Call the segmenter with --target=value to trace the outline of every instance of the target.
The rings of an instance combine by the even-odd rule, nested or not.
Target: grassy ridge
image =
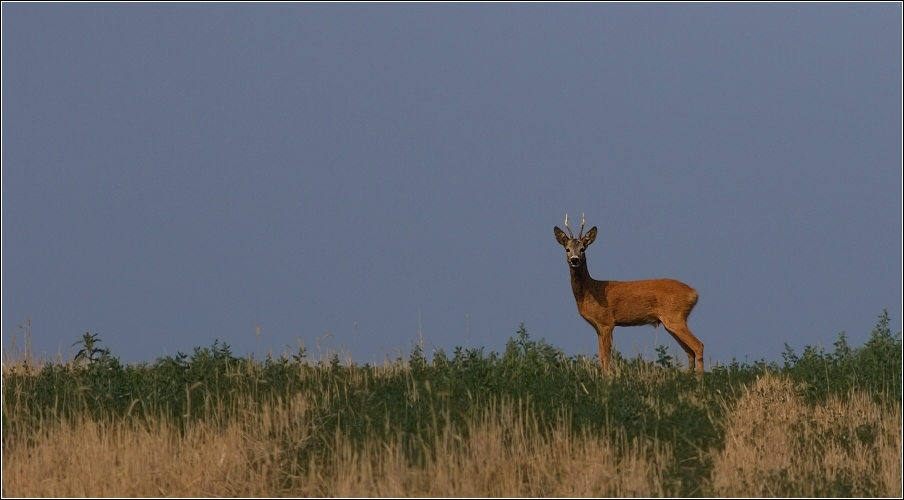
[[[875,446],[887,432],[878,419],[865,418],[850,430],[828,417],[809,424],[804,416],[779,424],[750,412],[774,399],[796,415],[862,400],[901,419],[901,337],[890,333],[885,312],[865,346],[851,349],[842,333],[832,352],[807,346],[799,356],[787,345],[783,364],[737,363],[715,366],[701,378],[678,367],[663,347],[656,362],[622,358],[616,352],[611,377],[601,374],[597,360],[581,356],[570,357],[541,340],[532,340],[523,326],[501,354],[476,349],[434,352],[430,361],[416,345],[407,360],[399,359],[383,367],[343,365],[336,354],[328,360],[309,360],[303,349],[294,355],[260,361],[234,356],[225,343],[159,359],[155,363],[124,366],[114,356],[87,343],[80,363],[46,364],[38,370],[22,365],[3,374],[3,455],[30,447],[61,425],[84,425],[87,421],[144,428],[163,426],[186,439],[200,428],[224,434],[237,423],[248,433],[267,432],[258,439],[275,447],[270,464],[282,489],[268,494],[297,490],[300,479],[324,464],[335,463],[340,448],[355,456],[377,449],[392,449],[407,466],[426,471],[450,453],[449,446],[475,446],[477,440],[498,439],[504,447],[530,441],[536,454],[564,438],[604,443],[618,465],[633,457],[656,464],[657,484],[644,492],[661,495],[690,496],[732,492],[732,483],[764,484],[762,474],[739,465],[725,468],[725,457],[735,445],[763,438],[739,431],[760,418],[762,427],[783,428],[800,439],[786,445],[788,457],[811,451],[849,453]],[[769,476],[759,494],[886,495],[883,483],[870,479],[883,465],[871,462],[860,468],[820,472],[821,464],[800,475]],[[547,485],[529,494],[552,494]],[[312,490],[309,494],[336,494],[336,490]],[[500,433],[491,439],[484,436],[489,427]],[[615,495],[636,490],[603,490]],[[731,483],[719,479],[739,474]],[[737,414],[746,411],[747,425]],[[762,386],[765,379],[780,381]]]

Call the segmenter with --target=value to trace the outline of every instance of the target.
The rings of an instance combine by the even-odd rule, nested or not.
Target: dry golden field
[[[524,408],[512,403],[493,405],[471,423],[467,439],[448,429],[437,435],[430,457],[420,464],[407,460],[400,443],[368,442],[357,448],[340,434],[335,435],[327,458],[298,467],[286,456],[292,445],[309,439],[312,430],[304,420],[306,400],[300,396],[287,403],[271,405],[247,412],[244,418],[220,427],[199,422],[183,433],[161,418],[140,424],[123,421],[98,422],[88,419],[47,424],[37,436],[5,445],[2,469],[3,497],[310,496],[401,496],[468,497],[478,496],[631,497],[669,496],[663,480],[673,459],[669,444],[653,439],[628,439],[576,434],[561,419],[549,434],[537,432],[537,423]],[[714,466],[699,495],[750,497],[782,495],[792,483],[798,496],[818,496],[821,490],[814,477],[830,482],[843,477],[872,478],[874,485],[853,483],[852,496],[877,493],[885,498],[902,496],[902,417],[900,409],[884,409],[856,394],[844,401],[834,399],[810,409],[795,394],[791,383],[779,377],[762,376],[727,413],[724,448],[704,453]],[[877,429],[869,445],[854,439],[848,448],[829,440],[825,436],[856,435],[859,428]]]

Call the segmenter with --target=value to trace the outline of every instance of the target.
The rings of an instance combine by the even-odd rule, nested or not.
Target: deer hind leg
[[[664,327],[675,339],[686,353],[688,357],[688,361],[689,369],[693,370],[696,366],[697,371],[703,372],[703,345],[692,333],[687,326],[686,320],[671,320],[663,318],[662,321]]]

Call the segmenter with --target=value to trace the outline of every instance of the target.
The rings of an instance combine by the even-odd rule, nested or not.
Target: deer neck
[[[596,280],[590,277],[586,261],[585,259],[578,268],[569,267],[573,292],[576,300],[581,301],[585,294],[589,292]]]

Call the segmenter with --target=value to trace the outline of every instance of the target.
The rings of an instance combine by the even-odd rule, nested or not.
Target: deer
[[[657,279],[633,281],[602,281],[594,279],[589,275],[585,251],[597,238],[597,226],[593,227],[584,235],[584,214],[578,237],[574,236],[568,225],[568,214],[565,215],[565,228],[569,231],[567,236],[558,226],[553,227],[556,240],[565,248],[573,292],[579,313],[597,332],[601,367],[604,372],[609,372],[613,330],[615,326],[662,325],[687,354],[689,369],[703,373],[703,344],[693,334],[687,326],[687,318],[699,299],[695,289],[674,279]]]

